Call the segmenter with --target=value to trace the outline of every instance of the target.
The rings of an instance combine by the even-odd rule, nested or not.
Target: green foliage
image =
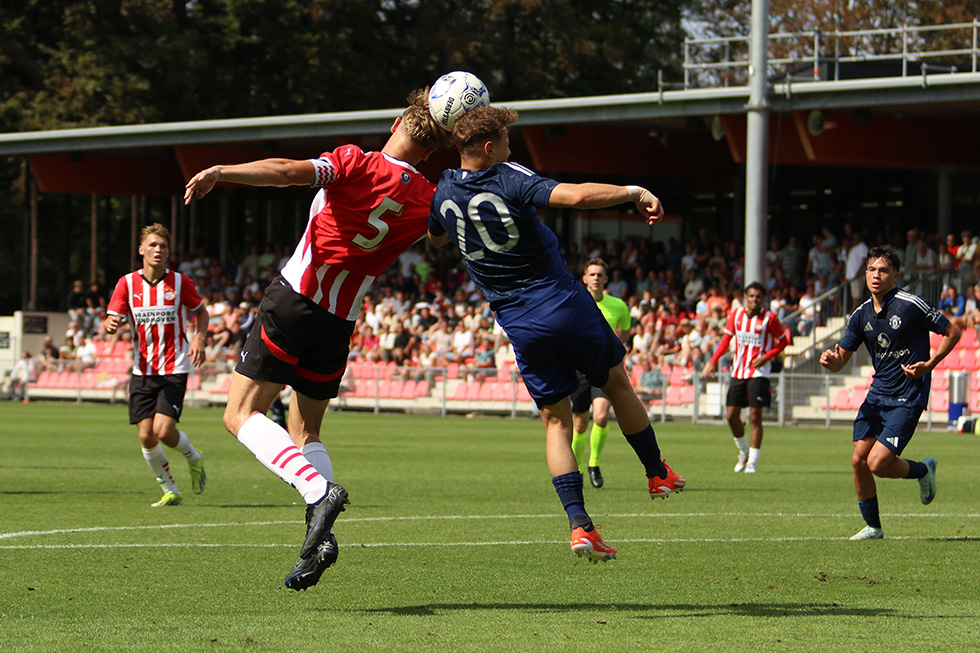
[[[378,108],[400,106],[407,92],[454,68],[470,69],[484,77],[497,99],[505,100],[653,90],[657,68],[676,60],[679,53],[681,0],[669,2],[608,0],[588,2],[561,0],[434,1],[296,0],[204,0],[186,4],[161,0],[92,2],[83,0],[46,2],[20,1],[0,8],[5,39],[2,60],[12,79],[0,89],[0,125],[8,131]]]
[[[587,507],[621,557],[594,567],[568,552],[567,524],[547,474],[540,420],[331,413],[324,418],[325,442],[353,503],[336,523],[342,557],[314,589],[295,594],[281,582],[295,559],[303,532],[298,495],[268,472],[222,428],[219,409],[187,409],[181,424],[206,455],[209,484],[203,495],[186,494],[181,508],[150,509],[159,492],[140,454],[135,428],[127,425],[125,405],[0,404],[0,621],[0,649],[5,651],[94,650],[181,650],[481,651],[630,650],[665,649],[719,651],[855,651],[976,650],[980,567],[975,551],[980,532],[976,510],[975,438],[943,432],[918,432],[908,455],[938,457],[940,490],[934,505],[921,506],[915,482],[889,479],[878,484],[886,540],[861,543],[845,539],[862,525],[851,486],[849,430],[768,427],[760,474],[732,474],[735,452],[725,425],[668,424],[656,427],[668,461],[689,479],[688,490],[665,501],[650,502],[638,463],[626,443],[614,433],[602,458],[607,487],[586,490]],[[178,483],[188,489],[188,473],[177,455],[170,456]]]

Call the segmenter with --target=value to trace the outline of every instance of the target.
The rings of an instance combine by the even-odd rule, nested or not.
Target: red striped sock
[[[239,430],[238,439],[264,465],[285,482],[298,490],[308,505],[314,503],[323,497],[327,490],[327,481],[294,444],[288,432],[264,415],[256,413],[248,419]]]

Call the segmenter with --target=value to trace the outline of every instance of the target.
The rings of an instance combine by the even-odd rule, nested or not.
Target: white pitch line
[[[129,526],[115,526],[93,527],[0,533],[0,540],[24,537],[74,533],[199,528],[213,528],[301,524],[301,521],[282,520],[280,521],[266,521],[219,523],[193,523]],[[593,518],[697,518],[714,517],[827,518],[836,519],[853,517],[853,514],[788,513],[720,512],[658,514],[654,513],[615,513],[603,514],[593,513]],[[346,518],[341,521],[342,524],[366,522],[397,521],[476,520],[511,519],[556,519],[560,515],[552,514],[524,514],[520,515],[447,515]],[[980,514],[906,513],[882,513],[882,517],[895,518],[980,518]]]
[[[246,544],[236,543],[222,544],[200,543],[135,543],[131,544],[81,544],[59,545],[0,545],[0,550],[75,549],[169,548],[295,548],[295,543],[287,544]],[[616,539],[616,545],[646,543],[650,544],[699,543],[818,542],[849,542],[847,537],[761,537],[759,538],[675,538],[653,539]],[[473,547],[527,545],[546,545],[567,544],[567,540],[526,540],[521,541],[465,542],[445,542],[377,543],[355,543],[341,544],[341,548],[446,547]],[[961,541],[980,541],[979,537],[889,536],[888,540],[938,540]]]

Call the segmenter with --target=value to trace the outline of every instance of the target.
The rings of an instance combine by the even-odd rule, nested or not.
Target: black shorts
[[[577,415],[589,412],[592,402],[597,398],[607,398],[601,389],[589,384],[582,373],[578,373],[580,385],[571,395],[572,412]]]
[[[240,352],[236,372],[253,379],[288,385],[302,394],[316,400],[326,400],[337,396],[349,353],[351,337],[355,323],[332,314],[295,291],[280,277],[273,281],[262,299],[258,316]]]
[[[156,375],[139,375],[133,374],[130,379],[129,396],[129,415],[131,424],[136,424],[159,413],[179,420],[187,384],[188,374]]]
[[[727,395],[726,406],[747,407],[771,407],[771,385],[768,377],[759,377],[751,379],[732,379]]]

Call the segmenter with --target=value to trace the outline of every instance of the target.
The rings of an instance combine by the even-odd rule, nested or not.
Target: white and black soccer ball
[[[451,131],[456,119],[465,112],[479,106],[490,105],[490,94],[485,84],[474,74],[464,71],[454,71],[441,76],[430,88],[428,99],[430,112],[444,130]]]

